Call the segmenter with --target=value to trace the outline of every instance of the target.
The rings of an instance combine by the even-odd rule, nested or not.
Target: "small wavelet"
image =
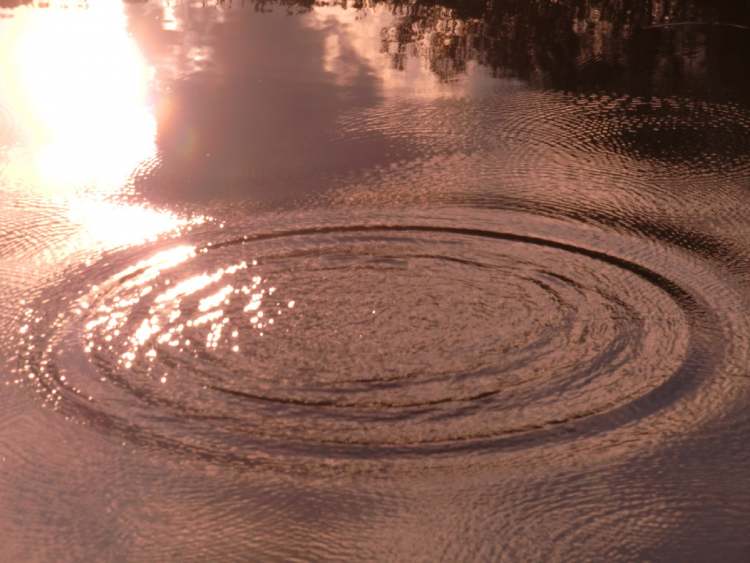
[[[66,416],[118,430],[132,439],[223,458],[253,462],[291,457],[340,459],[409,458],[456,452],[496,452],[595,436],[618,428],[642,424],[663,410],[676,410],[665,424],[693,424],[712,413],[697,414],[686,398],[718,377],[723,380],[745,351],[732,346],[732,334],[740,320],[722,312],[733,300],[732,291],[714,283],[708,296],[701,292],[707,272],[680,255],[608,233],[507,213],[501,222],[458,228],[447,218],[373,218],[310,224],[295,220],[208,230],[170,246],[160,245],[112,255],[47,292],[38,307],[29,308],[17,339],[21,351],[16,376]]]

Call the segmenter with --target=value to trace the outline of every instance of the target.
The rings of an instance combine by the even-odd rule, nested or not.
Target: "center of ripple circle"
[[[90,399],[91,408],[167,437],[207,447],[235,443],[402,447],[456,443],[532,431],[601,414],[635,400],[667,381],[680,367],[689,351],[690,328],[678,299],[648,276],[591,252],[541,240],[425,229],[345,228],[241,239],[205,247],[181,246],[161,251],[108,277],[74,302],[77,314],[63,316],[55,328],[56,376],[64,391]]]

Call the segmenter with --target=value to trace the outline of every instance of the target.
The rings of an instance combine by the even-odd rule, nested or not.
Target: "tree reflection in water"
[[[495,74],[516,77],[541,87],[581,91],[597,89],[626,89],[632,93],[647,95],[666,90],[673,94],[676,88],[698,94],[717,95],[747,91],[748,78],[742,58],[749,44],[750,34],[745,26],[750,19],[750,5],[740,2],[721,2],[715,3],[630,0],[608,1],[556,1],[552,0],[484,2],[448,1],[440,2],[393,2],[388,5],[398,18],[396,26],[382,30],[382,50],[390,56],[394,68],[403,68],[407,57],[419,57],[429,61],[429,68],[444,81],[453,80],[464,71],[471,60],[490,67]],[[366,8],[368,4],[354,3],[353,8]]]
[[[634,94],[648,95],[679,91],[713,97],[734,97],[749,90],[750,80],[742,57],[750,45],[750,5],[745,2],[726,0],[719,2],[652,0],[487,0],[313,2],[309,0],[203,0],[188,3],[192,8],[225,10],[250,9],[261,12],[284,9],[291,15],[331,6],[364,12],[385,5],[395,18],[394,24],[381,30],[381,52],[388,56],[394,69],[404,70],[408,58],[421,58],[440,80],[447,82],[460,78],[471,61],[489,67],[495,75],[518,78],[540,87],[578,91],[606,89],[625,89]]]

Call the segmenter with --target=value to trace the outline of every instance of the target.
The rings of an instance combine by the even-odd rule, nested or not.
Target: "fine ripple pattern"
[[[29,309],[19,339],[18,381],[30,382],[46,400],[71,417],[117,429],[134,439],[211,455],[255,461],[276,456],[382,457],[519,447],[603,432],[649,418],[699,387],[717,371],[727,371],[728,355],[737,355],[727,334],[736,329],[690,283],[672,274],[687,266],[676,258],[648,257],[649,249],[610,240],[608,252],[595,249],[598,234],[561,230],[508,216],[503,229],[452,227],[448,221],[369,221],[266,228],[241,227],[201,233],[192,243],[116,255],[84,272],[90,283],[54,288],[40,307]],[[712,285],[711,295],[730,303],[730,291]],[[675,268],[667,275],[656,268]]]

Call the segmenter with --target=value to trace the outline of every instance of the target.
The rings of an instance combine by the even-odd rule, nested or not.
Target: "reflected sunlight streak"
[[[27,185],[57,194],[68,190],[94,186],[98,190],[113,190],[121,186],[138,164],[154,155],[156,126],[150,95],[150,85],[153,75],[134,40],[127,32],[127,23],[121,2],[91,2],[88,9],[50,9],[42,11],[20,7],[14,15],[13,25],[0,36],[0,62],[6,76],[2,102],[13,112],[18,125],[25,158],[15,159],[11,173]]]
[[[46,10],[27,6],[15,8],[12,18],[0,23],[0,67],[4,79],[0,89],[0,106],[12,113],[17,127],[12,155],[3,168],[3,185],[42,195],[54,208],[60,208],[59,218],[76,228],[75,234],[55,247],[46,249],[45,260],[59,261],[66,255],[82,250],[108,249],[145,242],[189,224],[202,223],[204,218],[189,220],[167,211],[112,201],[128,187],[132,173],[142,163],[155,158],[157,125],[153,89],[155,70],[145,59],[137,43],[128,31],[128,21],[121,2],[102,0],[88,2],[80,7],[51,4]]]
[[[142,206],[117,204],[104,201],[84,200],[70,202],[68,216],[69,221],[81,227],[75,246],[89,248],[93,246],[120,247],[154,240],[160,235],[197,222],[183,219],[172,213]]]

